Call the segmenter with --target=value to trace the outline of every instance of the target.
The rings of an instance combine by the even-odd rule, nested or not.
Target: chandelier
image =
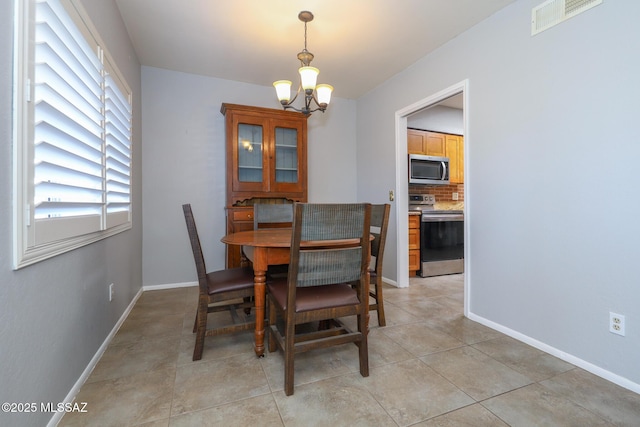
[[[302,64],[299,69],[300,79],[300,84],[294,97],[291,100],[291,88],[292,82],[288,80],[280,80],[273,83],[276,90],[277,96],[284,109],[292,109],[308,116],[313,112],[318,110],[324,112],[329,104],[333,87],[327,84],[320,84],[316,85],[317,77],[319,73],[318,69],[309,65],[315,56],[307,50],[307,23],[312,21],[314,17],[312,13],[308,11],[301,11],[298,16],[299,20],[304,22],[304,49],[296,55]],[[302,90],[304,91],[304,106],[301,108],[297,108],[292,105]],[[313,102],[316,106],[311,106]]]

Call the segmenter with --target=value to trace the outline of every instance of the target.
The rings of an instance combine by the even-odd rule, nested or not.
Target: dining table
[[[264,356],[266,283],[268,266],[288,264],[290,259],[291,241],[292,228],[264,228],[237,232],[225,235],[221,240],[224,244],[241,246],[243,254],[252,264],[254,276],[255,320],[254,348],[255,354],[259,357]],[[359,244],[359,239],[342,239],[340,240],[306,241],[301,242],[301,247],[346,247]],[[366,287],[366,295],[369,295],[369,282],[367,273]]]

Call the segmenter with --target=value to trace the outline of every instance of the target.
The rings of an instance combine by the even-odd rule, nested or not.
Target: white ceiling
[[[304,24],[296,18],[301,10],[310,10],[316,18],[308,24],[307,49],[315,55],[312,65],[320,69],[318,83],[328,83],[334,86],[334,96],[356,99],[456,36],[516,0],[139,0],[116,0],[136,52],[143,65],[267,86],[280,79],[288,79],[297,84],[298,53],[304,46]]]

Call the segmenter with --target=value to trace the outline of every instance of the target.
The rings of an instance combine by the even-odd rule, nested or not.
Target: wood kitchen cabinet
[[[409,276],[416,276],[416,271],[420,270],[420,229],[421,215],[409,215],[408,217],[409,231],[409,237],[408,241],[409,247]]]
[[[226,187],[227,233],[253,229],[253,205],[259,203],[307,202],[307,116],[297,112],[223,103],[220,111],[225,117],[226,147]],[[227,246],[227,268],[240,266],[241,256],[240,247]]]
[[[407,129],[408,141],[408,154],[421,154],[425,155],[445,157],[446,149],[445,134],[413,129]]]
[[[460,135],[456,135],[446,134],[445,138],[446,144],[446,155],[449,159],[450,173],[450,184],[462,184],[464,181],[464,137]]]

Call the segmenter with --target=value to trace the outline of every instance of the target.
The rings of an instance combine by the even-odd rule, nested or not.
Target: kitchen
[[[462,94],[458,94],[435,105],[407,117],[407,137],[409,160],[409,185],[408,189],[409,211],[409,275],[424,277],[464,273],[464,128],[463,123]]]

